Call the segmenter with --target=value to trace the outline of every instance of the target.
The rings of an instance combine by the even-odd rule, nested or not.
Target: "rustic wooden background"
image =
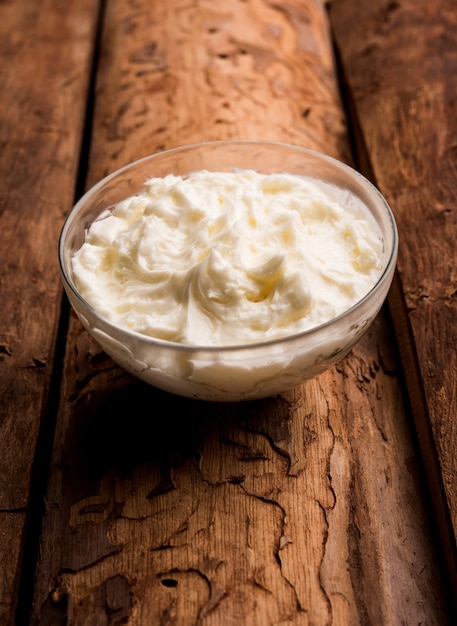
[[[272,3],[262,0],[167,0],[84,0],[73,2],[19,0],[0,2],[1,98],[0,133],[1,324],[0,331],[0,624],[95,624],[264,625],[454,624],[457,513],[456,474],[456,195],[457,7],[451,0],[413,1],[300,0]],[[87,336],[63,299],[56,254],[59,230],[75,199],[102,176],[128,162],[157,150],[195,141],[234,137],[278,140],[314,148],[357,166],[380,187],[395,211],[401,238],[398,272],[388,303],[367,335],[339,366],[290,392],[264,401],[226,405],[186,401],[147,387],[117,368]]]

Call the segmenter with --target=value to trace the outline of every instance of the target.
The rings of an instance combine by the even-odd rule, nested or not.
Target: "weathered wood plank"
[[[258,625],[447,623],[446,599],[404,408],[393,342],[386,319],[382,313],[367,336],[340,366],[289,393],[259,402],[229,405],[194,402],[167,395],[135,381],[112,364],[89,339],[75,318],[71,319],[60,406],[32,623],[101,624],[123,618],[128,624],[168,623],[214,625],[247,624]],[[113,1],[107,4],[97,87],[89,183],[126,162],[164,147],[200,140],[231,137],[265,138],[302,144],[348,160],[350,155],[339,95],[325,10],[322,2],[297,0],[277,5],[257,0],[236,3],[174,0],[128,3]]]
[[[129,4],[108,2],[104,43],[101,53],[101,69],[97,88],[96,131],[94,136],[88,182],[92,184],[113,169],[154,151],[200,140],[233,138],[277,140],[303,145],[350,160],[339,96],[335,81],[332,49],[328,44],[328,21],[320,1],[299,3],[295,1],[277,5],[257,0],[247,2],[236,0],[230,8],[218,2],[199,0],[192,9],[183,2],[175,0],[170,3],[158,2],[153,8],[143,1],[133,11]]]
[[[457,289],[457,256],[455,248],[457,229],[457,178],[456,174],[457,100],[457,4],[444,0],[425,1],[404,0],[389,2],[377,0],[368,4],[347,0],[334,3],[331,15],[345,73],[375,180],[394,208],[400,230],[399,287],[403,292],[392,299],[414,417],[445,552],[454,586],[457,591],[456,537],[457,533]]]
[[[38,3],[25,0],[0,3],[0,181],[0,229],[2,240],[0,248],[0,303],[1,317],[0,340],[0,579],[0,623],[7,624],[12,617],[17,601],[18,566],[30,484],[31,472],[41,415],[45,409],[52,365],[57,323],[60,312],[61,289],[56,258],[56,240],[62,219],[73,200],[86,102],[89,68],[97,6],[89,0],[70,6],[48,0]]]

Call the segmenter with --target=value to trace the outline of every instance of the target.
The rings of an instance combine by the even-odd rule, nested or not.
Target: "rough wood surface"
[[[62,219],[74,200],[75,183],[86,103],[95,18],[93,2],[85,1],[67,7],[48,0],[38,3],[20,0],[0,3],[0,93],[0,228],[2,243],[0,247],[0,446],[0,624],[7,624],[17,602],[18,568],[33,462],[41,417],[46,411],[57,324],[60,312],[61,292],[56,255],[56,241]]]
[[[99,351],[72,315],[69,332],[34,603],[32,624],[137,624],[266,625],[448,623],[445,594],[416,456],[404,408],[393,338],[383,312],[359,346],[336,368],[289,393],[259,402],[226,405],[194,402],[164,394],[131,379]],[[175,0],[127,3],[113,0],[107,3],[98,74],[88,185],[121,164],[164,147],[200,140],[228,137],[267,138],[301,144],[350,159],[324,4],[311,0],[275,4],[256,0],[231,3]]]
[[[260,0],[234,0],[230,5],[206,0],[189,3],[174,0],[168,3],[138,1],[133,9],[129,3],[108,2],[96,93],[95,133],[93,141],[88,185],[92,184],[111,170],[154,151],[196,141],[231,138],[279,140],[303,145],[350,160],[338,89],[335,80],[333,52],[330,44],[328,18],[320,0],[301,2],[271,3]]]
[[[457,4],[446,0],[430,2],[410,0],[391,2],[379,0],[368,3],[347,0],[334,3],[331,15],[344,70],[375,180],[392,205],[399,225],[401,242],[398,262],[399,276],[398,293],[393,302],[413,413],[453,585],[457,591],[457,350],[457,255],[455,245],[457,230],[457,81]]]

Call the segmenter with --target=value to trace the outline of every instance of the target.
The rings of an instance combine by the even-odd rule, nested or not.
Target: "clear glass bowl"
[[[272,142],[228,140],[189,145],[151,155],[126,166],[106,177],[85,194],[72,209],[63,227],[59,243],[59,257],[63,283],[71,305],[84,326],[105,352],[124,368],[146,382],[172,393],[193,398],[214,401],[230,401],[249,400],[273,395],[293,387],[319,374],[344,357],[369,327],[384,302],[394,274],[398,245],[397,229],[392,211],[378,190],[358,172],[335,159],[300,147]],[[82,298],[74,283],[71,262],[72,255],[82,246],[86,229],[107,208],[140,191],[148,178],[164,176],[168,174],[185,175],[195,170],[230,171],[237,168],[251,169],[264,173],[282,172],[315,177],[347,190],[365,203],[376,222],[383,238],[382,272],[377,283],[365,297],[343,314],[315,328],[289,337],[241,346],[193,346],[152,338],[120,327],[105,319]]]

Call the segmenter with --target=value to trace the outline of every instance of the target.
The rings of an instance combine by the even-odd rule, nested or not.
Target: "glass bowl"
[[[344,357],[370,326],[386,298],[395,270],[398,245],[397,229],[392,211],[378,190],[358,172],[333,158],[300,147],[273,142],[230,140],[188,145],[147,156],[112,173],[89,190],[76,204],[65,221],[59,241],[59,261],[64,287],[73,309],[83,325],[108,355],[123,368],[150,384],[169,392],[191,398],[213,401],[231,401],[250,400],[278,394],[318,375]],[[122,200],[139,192],[148,178],[165,176],[169,174],[185,175],[197,170],[232,171],[237,168],[254,170],[263,173],[284,172],[313,177],[335,185],[360,199],[366,206],[377,224],[383,241],[382,268],[378,281],[368,294],[342,314],[310,330],[279,339],[234,346],[207,346],[189,345],[158,339],[125,329],[107,320],[86,302],[76,287],[72,270],[71,256],[83,245],[86,230],[100,214]]]

